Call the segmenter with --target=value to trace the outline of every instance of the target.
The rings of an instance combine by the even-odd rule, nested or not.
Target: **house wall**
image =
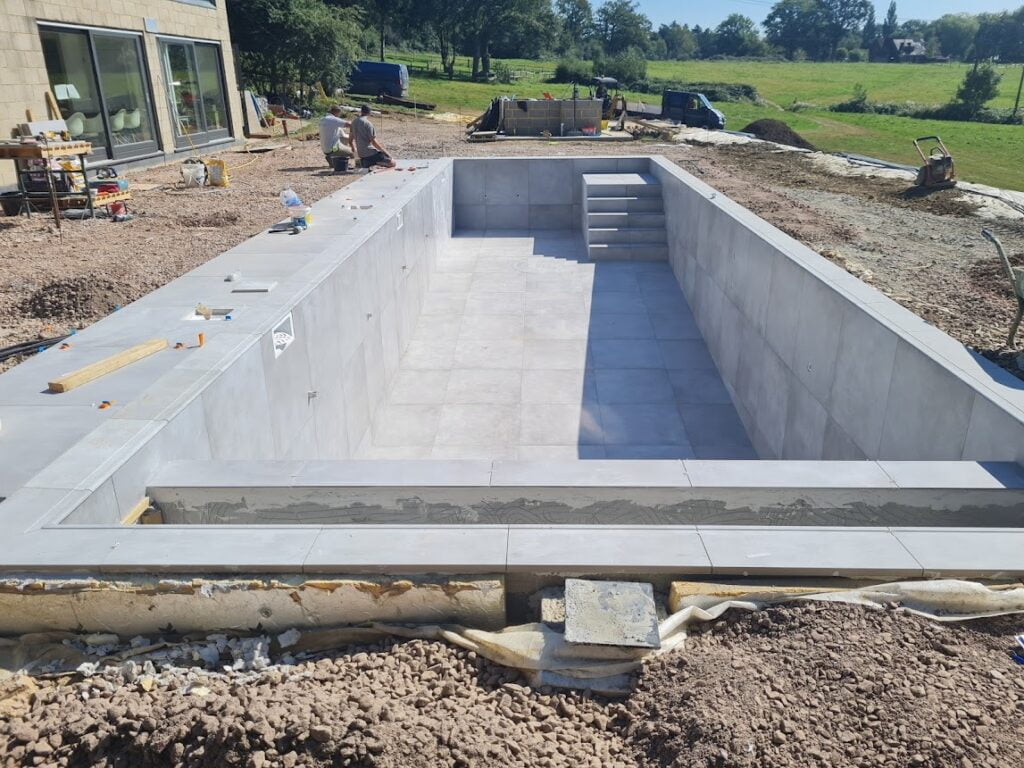
[[[0,136],[7,138],[26,118],[26,110],[30,110],[35,120],[49,119],[45,95],[49,84],[39,33],[40,22],[61,23],[143,33],[143,45],[152,93],[162,155],[169,158],[175,154],[172,124],[162,70],[158,39],[162,36],[175,36],[220,43],[231,129],[234,136],[242,135],[242,117],[229,34],[225,0],[216,0],[216,7],[176,0],[0,0]],[[13,162],[0,162],[0,188],[16,184]],[[158,33],[145,32],[146,18],[156,20]]]

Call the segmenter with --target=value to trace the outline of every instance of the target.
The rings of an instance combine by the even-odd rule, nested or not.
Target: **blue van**
[[[409,77],[407,66],[401,64],[371,61],[358,61],[349,76],[350,85],[348,89],[349,93],[376,96],[384,94],[397,98],[404,98],[408,95]]]

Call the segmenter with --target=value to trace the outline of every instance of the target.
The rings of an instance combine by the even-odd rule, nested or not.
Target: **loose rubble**
[[[621,701],[526,686],[518,671],[496,666],[473,653],[436,642],[389,640],[291,664],[269,662],[265,639],[212,636],[159,664],[126,662],[55,679],[8,678],[0,681],[0,764],[7,766],[244,766],[251,768],[486,766],[650,768],[657,766],[743,768],[872,766],[1003,767],[1024,764],[1024,667],[1011,660],[1013,636],[1024,624],[1020,616],[947,625],[931,622],[903,611],[808,603],[750,613],[731,611],[718,622],[696,627],[682,650],[654,658],[638,673],[633,693]],[[103,649],[105,638],[95,638],[94,648]]]

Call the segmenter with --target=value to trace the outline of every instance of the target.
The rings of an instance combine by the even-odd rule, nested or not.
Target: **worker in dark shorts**
[[[394,168],[396,163],[376,138],[375,129],[368,117],[371,112],[370,105],[364,104],[361,108],[360,117],[353,121],[350,128],[350,141],[357,158],[361,167],[368,169],[377,166],[389,168]]]

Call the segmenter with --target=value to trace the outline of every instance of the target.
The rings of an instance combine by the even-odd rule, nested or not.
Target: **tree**
[[[976,116],[986,102],[990,101],[998,95],[998,86],[1002,76],[988,62],[983,65],[974,67],[967,72],[962,83],[957,90],[956,99],[964,108],[971,117]]]
[[[698,46],[696,38],[692,31],[685,25],[681,26],[675,21],[668,25],[660,25],[657,35],[665,42],[666,54],[668,59],[683,60],[694,58],[697,54]]]
[[[959,59],[966,59],[974,39],[980,27],[977,18],[968,14],[946,14],[932,23],[932,31],[938,40],[942,54]]]
[[[632,0],[608,0],[598,9],[596,27],[608,54],[617,54],[631,48],[637,48],[644,52],[648,45],[652,29],[651,21],[638,10],[636,2]]]
[[[412,19],[418,24],[430,30],[430,35],[436,43],[441,62],[442,69],[450,79],[454,79],[454,70],[457,51],[456,45],[461,29],[463,0],[415,0]]]
[[[818,52],[822,47],[821,42],[824,37],[819,4],[817,0],[782,0],[774,5],[763,25],[766,30],[766,37],[769,43],[782,49],[788,59],[793,59],[797,51],[802,50],[817,59]]]
[[[581,47],[583,43],[593,32],[594,23],[593,12],[589,0],[556,0],[555,11],[561,25],[562,41],[563,52],[572,49]]]
[[[267,92],[284,92],[292,85],[307,87],[320,80],[327,90],[344,83],[344,78],[358,56],[358,47],[360,14],[357,10],[329,7],[321,0],[227,0],[226,6],[233,42],[238,51],[238,62],[243,81],[255,89]]]
[[[882,33],[883,37],[891,37],[895,35],[899,27],[898,23],[897,8],[896,1],[892,0],[890,4],[884,21],[882,27]]]
[[[829,58],[834,58],[838,47],[846,36],[852,33],[859,32],[870,14],[872,7],[870,0],[818,0],[818,4],[823,21],[822,26],[828,46]],[[892,3],[891,12],[895,11],[895,2]]]
[[[555,21],[551,8],[550,0],[462,0],[456,3],[459,7],[460,25],[464,45],[472,54],[472,77],[488,76],[490,72],[491,46],[497,40],[517,39],[521,41],[533,39],[548,41],[554,30]],[[452,3],[442,4],[444,13],[452,14]]]
[[[412,0],[361,0],[360,5],[364,8],[365,17],[378,32],[379,38],[379,55],[380,61],[385,61],[387,35],[396,21],[406,18],[411,8]]]
[[[864,25],[861,38],[861,44],[863,48],[870,48],[878,37],[878,29],[875,12],[873,3],[870,7],[869,13]]]
[[[743,15],[734,13],[727,17],[715,30],[715,45],[718,53],[730,56],[753,56],[762,55],[765,49],[755,24],[750,18]]]

